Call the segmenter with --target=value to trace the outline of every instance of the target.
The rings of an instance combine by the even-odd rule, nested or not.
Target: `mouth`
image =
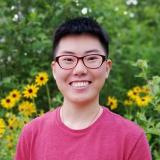
[[[74,82],[70,82],[69,85],[75,88],[83,88],[88,87],[91,83],[91,81],[72,81]]]

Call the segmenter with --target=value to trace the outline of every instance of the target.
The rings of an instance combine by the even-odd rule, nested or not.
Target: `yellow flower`
[[[15,89],[9,93],[9,97],[10,96],[14,99],[15,99],[16,102],[20,100],[21,95],[19,91]]]
[[[10,109],[14,107],[15,105],[15,101],[11,96],[7,96],[7,97],[1,100],[1,103],[2,107],[7,108],[5,109]]]
[[[36,113],[36,108],[34,104],[28,101],[26,101],[22,102],[19,106],[19,108],[18,108],[21,113],[25,116],[30,116],[34,113]]]
[[[135,101],[138,106],[140,107],[144,107],[149,106],[147,105],[151,102],[152,98],[153,97],[146,95],[148,96],[141,97],[137,97]]]
[[[10,149],[12,149],[14,145],[13,144],[14,139],[13,135],[10,135],[6,136],[7,143],[7,147]]]
[[[135,100],[139,94],[139,90],[138,92],[137,89],[133,89],[135,90],[129,90],[127,94],[130,99]]]
[[[116,109],[118,105],[117,99],[114,97],[110,97],[109,95],[108,99],[108,103],[107,104],[111,109],[112,110]]]
[[[4,120],[1,118],[0,119],[0,139],[2,137],[5,131],[5,127],[6,128]]]
[[[133,92],[137,93],[137,94],[141,92],[141,90],[142,90],[140,86],[136,86],[133,88]]]
[[[21,112],[21,114],[19,114],[20,119],[19,124],[19,128],[23,128],[25,124],[27,124],[30,120],[31,122],[31,117],[23,115],[25,114]]]
[[[141,92],[145,94],[149,94],[150,90],[149,87],[145,86],[143,86],[141,90]]]
[[[14,138],[13,139],[13,135],[8,135],[7,134],[6,139],[8,142],[13,142]]]
[[[8,126],[10,129],[14,129],[18,128],[19,124],[19,122],[17,118],[13,113],[9,118],[8,121]]]
[[[38,87],[36,85],[32,84],[31,85],[27,85],[24,89],[23,93],[25,98],[32,98],[37,97],[37,95]]]
[[[35,80],[37,85],[40,86],[45,85],[47,83],[48,79],[48,74],[45,72],[41,72],[36,76],[36,80]]]
[[[134,102],[131,100],[125,100],[124,103],[125,106],[132,106]]]

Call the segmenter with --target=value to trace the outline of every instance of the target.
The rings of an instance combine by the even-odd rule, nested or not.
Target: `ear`
[[[112,62],[109,58],[106,62],[106,79],[108,79],[109,74],[112,68]]]
[[[56,81],[56,76],[55,65],[55,61],[52,61],[51,66],[53,76]]]

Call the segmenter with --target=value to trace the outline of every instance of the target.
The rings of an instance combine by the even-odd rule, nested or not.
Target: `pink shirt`
[[[151,156],[149,146],[146,139],[145,135],[142,129],[132,122],[110,111],[106,108],[103,108],[103,113],[92,125],[87,128],[79,130],[74,130],[69,128],[63,124],[60,118],[60,107],[55,110],[49,112],[44,115],[33,120],[23,128],[23,130],[19,139],[19,143],[17,144],[17,148],[15,160],[151,160]]]

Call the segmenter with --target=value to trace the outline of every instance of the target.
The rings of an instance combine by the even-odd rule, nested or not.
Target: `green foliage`
[[[46,111],[50,108],[44,107],[50,103],[51,103],[53,108],[62,103],[62,96],[58,91],[55,83],[52,77],[50,66],[52,59],[52,35],[58,25],[67,19],[82,15],[94,17],[103,27],[109,34],[111,39],[110,44],[110,57],[113,62],[112,70],[110,76],[101,93],[100,99],[101,103],[105,105],[107,96],[113,96],[117,97],[119,103],[118,108],[114,111],[136,122],[144,128],[147,134],[150,144],[152,150],[153,158],[157,160],[160,159],[159,149],[160,147],[159,139],[160,127],[159,119],[160,109],[160,76],[159,66],[160,62],[159,54],[160,50],[159,44],[160,38],[160,0],[152,1],[147,0],[143,1],[138,0],[131,4],[130,5],[128,0],[102,0],[97,1],[83,0],[29,0],[25,1],[19,0],[1,0],[0,3],[0,85],[0,99],[4,98],[13,88],[19,89],[23,88],[26,83],[31,83],[37,72],[46,71],[49,75],[50,79],[48,84],[50,89],[47,93],[43,90],[40,91],[37,99],[35,103]],[[141,86],[146,84],[148,85],[154,98],[150,106],[143,109],[133,108],[123,109],[123,101],[126,96],[126,92],[131,88],[135,86]],[[9,160],[11,155],[10,151],[5,148],[0,151],[0,159]],[[5,110],[0,108],[0,117],[4,116]],[[18,136],[18,132],[15,131],[15,136]],[[51,94],[51,100],[47,99]],[[146,59],[147,61],[141,60]]]
[[[141,111],[141,112],[138,111],[133,119],[135,121],[142,127],[143,127],[147,135],[149,141],[151,145],[150,145],[154,159],[160,159],[159,149],[160,147],[160,140],[159,142],[160,136],[160,112],[159,108],[160,102],[160,76],[155,76],[151,77],[151,80],[147,74],[148,68],[149,68],[147,62],[144,60],[138,60],[137,63],[134,64],[134,66],[137,66],[141,70],[139,74],[137,76],[142,78],[145,79],[147,85],[150,90],[150,94],[153,98],[151,104],[146,108],[142,110]]]

